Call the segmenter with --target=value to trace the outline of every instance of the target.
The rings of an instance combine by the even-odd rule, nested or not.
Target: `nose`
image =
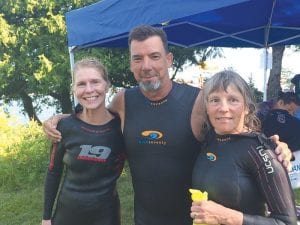
[[[142,63],[142,69],[145,71],[151,70],[151,60],[147,57],[145,57]]]
[[[227,112],[229,108],[229,105],[227,101],[226,100],[222,100],[221,102],[220,100],[220,105],[219,110],[225,112]]]
[[[87,83],[85,87],[85,92],[92,92],[93,90],[93,85],[91,83]]]

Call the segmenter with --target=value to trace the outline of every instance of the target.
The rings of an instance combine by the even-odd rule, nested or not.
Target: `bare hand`
[[[217,203],[209,200],[210,201],[196,201],[192,203],[191,212],[191,214],[190,214],[193,219],[193,223],[196,224],[208,224],[215,225],[219,224],[236,225],[241,225],[243,220],[243,215],[241,212],[224,207],[224,206]]]
[[[51,225],[51,223],[52,225],[51,220],[42,220],[42,221],[41,225]]]
[[[56,115],[51,117],[43,122],[43,130],[49,139],[54,142],[58,142],[62,139],[61,134],[56,128],[59,121],[61,119],[67,116],[68,115],[64,114],[62,115]]]
[[[272,140],[277,146],[275,149],[275,154],[276,152],[278,161],[280,161],[286,169],[287,171],[291,171],[292,167],[291,161],[290,163],[292,157],[292,153],[288,146],[285,142],[281,142],[279,141],[279,137],[278,135],[274,135],[270,137]]]

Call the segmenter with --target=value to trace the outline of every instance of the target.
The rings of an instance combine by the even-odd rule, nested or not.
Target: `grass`
[[[0,108],[0,198],[0,225],[41,225],[43,210],[43,194],[45,173],[48,164],[49,156],[50,143],[46,138],[42,130],[42,127],[33,121],[25,125],[18,124],[11,118],[6,115]],[[131,178],[127,163],[124,170],[118,182],[118,189],[120,194],[121,204],[121,211],[122,225],[133,225],[133,206]]]
[[[0,225],[39,225],[41,224],[43,205],[43,182],[39,182],[39,183],[18,191],[14,190],[10,191],[4,188],[0,189]],[[126,166],[124,171],[118,182],[118,188],[121,201],[121,211],[122,225],[133,225],[133,206],[131,178],[128,167]]]
[[[37,225],[41,223],[42,201],[43,197],[42,196],[42,190],[43,188],[41,184],[37,187],[32,189],[28,189],[15,192],[7,192],[5,193],[1,192],[0,197],[0,212],[1,210],[0,219],[0,225]]]
[[[298,205],[300,205],[300,188],[296,189],[294,191],[296,203]]]
[[[133,193],[131,180],[131,176],[129,170],[127,163],[121,176],[118,181],[118,190],[120,198],[121,204],[121,215],[122,225],[133,225]]]
[[[23,189],[24,190],[14,191],[0,190],[0,225],[40,225],[41,221],[43,204],[43,183],[39,182],[35,187]],[[131,178],[127,164],[123,173],[118,182],[118,188],[121,201],[121,211],[122,225],[133,225],[133,194],[131,182]],[[294,191],[297,205],[300,205],[300,188],[295,190]]]

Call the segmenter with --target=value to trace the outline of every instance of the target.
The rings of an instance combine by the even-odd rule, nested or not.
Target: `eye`
[[[100,81],[102,80],[96,79],[95,80],[91,80],[91,84],[96,85],[103,83]]]
[[[150,57],[154,60],[158,60],[162,57],[158,54],[155,54]]]
[[[83,82],[78,82],[76,85],[76,87],[84,87],[86,84]]]
[[[142,57],[138,56],[134,56],[133,58],[132,56],[132,61],[135,62],[140,62],[142,59]]]
[[[213,97],[208,99],[208,103],[218,103],[220,101],[219,98]]]
[[[229,99],[229,102],[236,103],[240,102],[239,101],[239,100],[240,99],[236,98],[233,97]]]

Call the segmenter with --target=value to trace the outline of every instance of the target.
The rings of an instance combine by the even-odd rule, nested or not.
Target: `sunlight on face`
[[[221,135],[226,134],[236,134],[245,131],[244,126],[245,119],[245,115],[248,114],[248,110],[246,108],[244,99],[242,95],[235,86],[229,85],[226,91],[221,90],[214,92],[210,93],[207,100],[207,111],[208,117],[216,133]]]
[[[130,66],[131,70],[140,87],[145,91],[155,91],[159,89],[164,82],[169,79],[168,69],[172,64],[173,57],[171,53],[166,53],[161,39],[157,36],[153,36],[146,39],[147,40],[142,41],[132,40],[130,48],[131,59]]]
[[[85,68],[80,68],[74,75],[75,81],[74,88],[74,92],[75,96],[80,104],[86,109],[97,109],[100,107],[104,107],[105,105],[105,98],[108,87],[108,86],[107,82],[103,79],[102,74],[94,68],[88,68],[83,67]]]

